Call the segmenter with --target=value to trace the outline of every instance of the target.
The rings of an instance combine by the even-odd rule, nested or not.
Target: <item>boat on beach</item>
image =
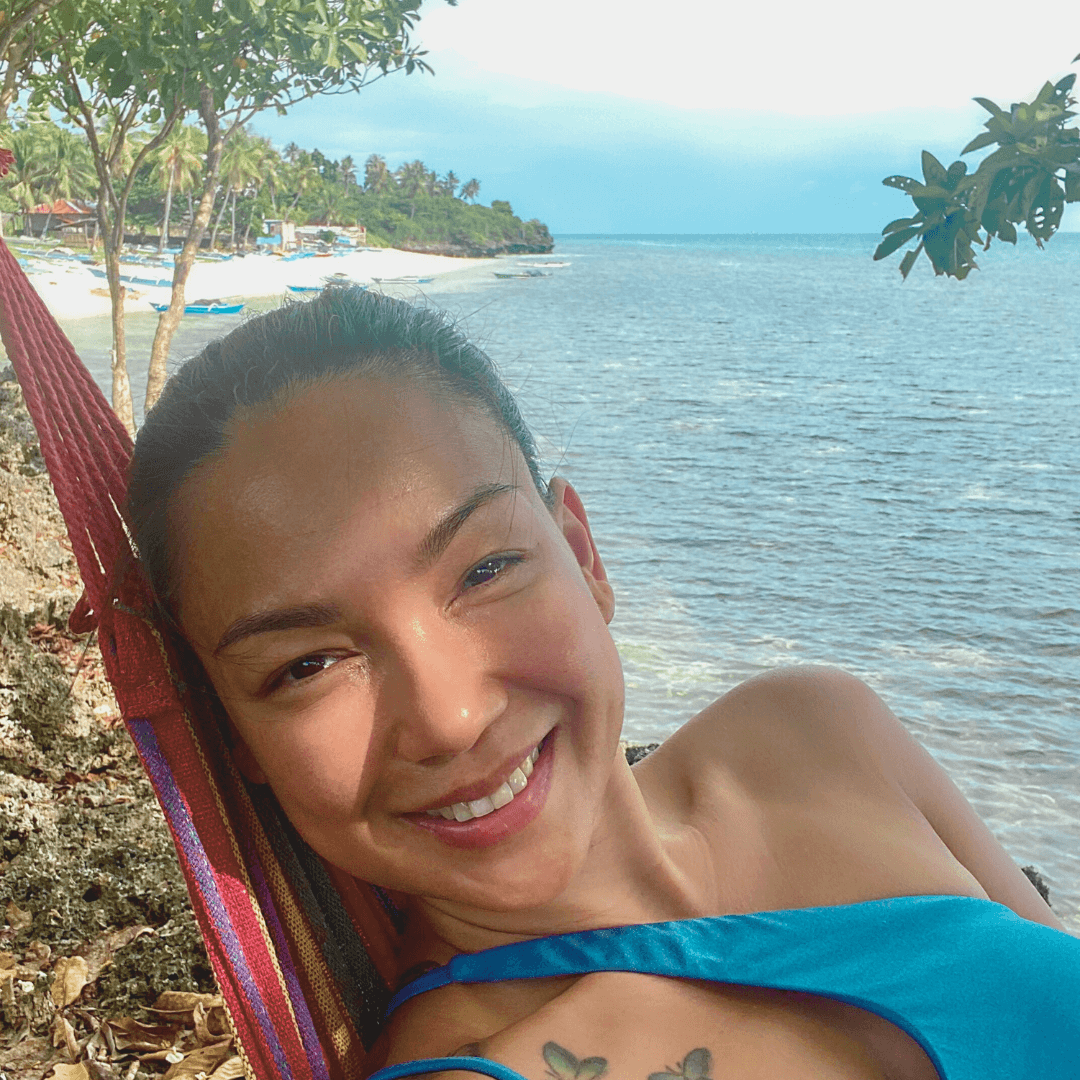
[[[244,308],[244,302],[228,303],[215,299],[201,299],[187,304],[184,309],[184,314],[237,314]],[[151,302],[151,306],[158,312],[163,312],[168,310],[170,304],[164,303]]]
[[[433,277],[422,277],[410,275],[405,275],[396,277],[373,277],[373,281],[381,285],[394,285],[407,284],[411,285],[431,283],[434,279]]]

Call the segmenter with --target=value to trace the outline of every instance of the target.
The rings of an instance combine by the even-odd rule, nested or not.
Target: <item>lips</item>
[[[450,798],[463,791],[476,797],[470,800],[460,798],[443,807],[431,808],[403,815],[404,819],[451,847],[480,849],[503,842],[527,827],[543,810],[551,785],[555,737],[553,730],[541,743],[522,760],[522,764],[511,769],[505,781],[500,782],[498,776],[479,785],[453,792]],[[511,787],[521,785],[521,780],[527,781],[519,792],[501,806],[494,805],[505,797],[504,784]],[[477,815],[469,808],[476,803],[482,813]],[[449,817],[443,816],[446,809],[452,811]],[[492,808],[487,810],[488,800]]]
[[[457,801],[439,808],[425,811],[430,816],[440,816],[445,819],[461,822],[483,817],[508,804],[527,787],[528,781],[540,751],[539,743],[509,775],[506,779],[493,790],[477,799],[466,801]]]

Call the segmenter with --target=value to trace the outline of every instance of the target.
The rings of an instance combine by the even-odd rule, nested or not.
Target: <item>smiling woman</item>
[[[129,521],[162,615],[193,655],[224,709],[234,760],[249,784],[269,792],[303,840],[340,873],[402,894],[408,923],[396,963],[402,986],[366,1069],[383,1078],[438,1072],[501,1077],[708,1076],[716,1059],[731,1077],[935,1078],[1062,1077],[1080,1045],[1080,950],[941,770],[866,686],[832,669],[777,672],[739,686],[696,717],[632,770],[618,749],[625,690],[609,626],[616,606],[582,501],[563,479],[543,480],[530,434],[488,358],[437,314],[358,289],[329,287],[319,297],[249,321],[179,370],[140,431],[129,483]]]

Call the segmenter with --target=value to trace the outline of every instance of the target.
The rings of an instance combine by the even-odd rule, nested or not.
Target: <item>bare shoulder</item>
[[[874,729],[898,722],[868,685],[839,669],[809,665],[771,670],[741,683],[687,722],[653,755],[656,763],[643,762],[638,769],[658,767],[696,776],[707,782],[718,768],[747,782],[757,791],[768,791],[774,783],[790,784],[789,768],[823,778],[839,770],[874,767],[875,745]]]
[[[951,778],[869,685],[840,669],[808,665],[771,671],[738,685],[687,723],[657,751],[655,769],[668,778],[679,775],[689,793],[725,775],[738,781],[758,796],[812,797],[813,788],[835,782],[852,787],[880,786],[911,802],[960,864],[977,880],[989,897],[1029,919],[1064,929],[1037,891],[968,802]]]

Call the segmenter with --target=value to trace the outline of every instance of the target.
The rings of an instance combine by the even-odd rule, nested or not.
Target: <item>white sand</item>
[[[466,259],[406,252],[393,249],[367,249],[345,254],[286,261],[275,255],[239,256],[224,262],[195,262],[184,293],[187,302],[205,298],[236,300],[259,297],[278,297],[289,294],[289,285],[321,285],[326,277],[340,273],[359,283],[371,283],[375,277],[386,278],[409,276],[422,277],[471,276],[481,269],[486,277],[496,259]],[[110,305],[106,281],[93,275],[84,265],[59,262],[42,267],[37,260],[27,273],[55,318],[62,320],[109,315]],[[168,303],[171,289],[129,285],[125,312],[149,312],[151,302]],[[141,277],[171,279],[171,269],[122,263],[121,274]]]

